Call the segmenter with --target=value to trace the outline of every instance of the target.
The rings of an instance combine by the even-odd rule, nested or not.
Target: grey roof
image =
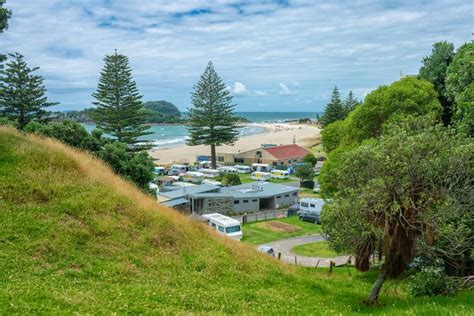
[[[158,195],[171,199],[184,198],[186,195],[200,193],[213,191],[218,189],[218,187],[210,185],[202,184],[201,185],[184,187],[172,191],[164,192],[158,192]]]
[[[270,197],[283,194],[286,194],[299,191],[299,188],[285,185],[272,183],[268,182],[252,182],[235,186],[227,187],[220,188],[219,193],[201,193],[191,194],[192,197],[231,197],[235,199],[248,198],[263,198]]]
[[[161,204],[169,207],[173,207],[175,206],[189,203],[189,201],[187,199],[183,198],[179,198],[177,199],[171,200],[164,202],[161,203]]]

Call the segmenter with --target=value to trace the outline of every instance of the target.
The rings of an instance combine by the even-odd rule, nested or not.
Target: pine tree
[[[339,91],[337,86],[333,89],[331,100],[326,106],[323,114],[320,121],[323,127],[329,124],[338,120],[344,119],[346,112],[342,101],[341,100]]]
[[[344,106],[346,113],[346,117],[352,110],[356,109],[355,108],[359,103],[357,99],[354,96],[352,91],[350,91],[345,101],[344,102]]]
[[[0,112],[8,118],[16,123],[19,129],[23,129],[30,121],[34,120],[41,121],[45,120],[47,112],[43,108],[58,104],[59,103],[48,102],[46,95],[46,89],[43,84],[44,78],[40,76],[31,74],[40,67],[30,68],[25,61],[23,55],[17,53],[8,55],[14,59],[8,63],[6,68],[1,78],[2,87],[3,91],[0,95]]]
[[[3,33],[8,27],[8,20],[11,16],[11,10],[9,10],[3,7],[5,0],[0,0],[0,33]],[[3,64],[6,60],[8,58],[4,55],[0,53],[0,76],[4,67],[3,68]],[[0,87],[0,94],[2,90],[1,84]]]
[[[92,117],[98,128],[102,129],[105,133],[115,137],[119,142],[123,142],[132,145],[138,142],[140,137],[151,133],[146,131],[149,127],[144,124],[145,118],[145,114],[142,110],[143,106],[142,97],[139,93],[135,82],[132,76],[132,71],[127,57],[116,52],[112,55],[106,55],[104,59],[105,65],[102,70],[97,90],[92,96],[96,99],[93,103],[97,108]]]
[[[195,86],[192,95],[192,100],[193,108],[189,109],[188,119],[189,123],[188,127],[189,135],[188,145],[193,146],[205,144],[211,146],[211,156],[212,168],[216,168],[216,154],[215,147],[224,144],[229,144],[234,142],[238,139],[237,118],[234,114],[234,106],[232,103],[232,97],[226,86],[216,72],[211,61],[209,62],[199,81]]]

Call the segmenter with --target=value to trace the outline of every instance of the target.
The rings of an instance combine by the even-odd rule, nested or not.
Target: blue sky
[[[144,100],[164,99],[173,102],[183,111],[190,106],[190,92],[209,60],[213,61],[218,72],[234,94],[238,111],[321,111],[328,100],[333,86],[337,85],[344,95],[351,89],[360,99],[378,86],[398,80],[400,73],[412,74],[418,71],[422,57],[430,53],[433,41],[447,40],[458,46],[472,39],[474,6],[472,1],[364,1],[270,0],[266,1],[226,0],[141,1],[135,0],[34,0],[8,0],[6,6],[13,10],[10,28],[0,36],[0,51],[19,52],[25,55],[30,66],[40,66],[38,73],[44,76],[50,100],[62,103],[55,109],[66,110],[80,109],[91,106],[91,95],[96,88],[104,54],[111,54],[116,49],[130,58],[134,76]]]

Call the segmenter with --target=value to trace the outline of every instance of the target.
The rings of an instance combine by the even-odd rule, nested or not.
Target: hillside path
[[[266,243],[264,245],[272,246],[277,254],[281,251],[281,260],[289,264],[295,264],[295,258],[296,256],[297,265],[300,265],[310,267],[315,267],[318,261],[319,261],[318,267],[329,267],[331,261],[335,262],[337,266],[343,265],[347,263],[349,256],[340,256],[332,258],[312,257],[298,255],[292,252],[291,249],[296,246],[309,243],[325,241],[324,237],[319,234],[315,234],[311,235],[307,235],[289,238]]]

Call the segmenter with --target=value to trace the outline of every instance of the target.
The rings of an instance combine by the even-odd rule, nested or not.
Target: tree
[[[314,167],[315,166],[317,162],[317,158],[312,153],[308,153],[308,154],[304,156],[302,161],[305,163],[309,164]]]
[[[344,102],[344,110],[345,108],[346,115],[356,108],[355,107],[359,104],[359,102],[354,96],[352,91],[350,91],[347,97]]]
[[[93,120],[95,121],[98,127],[106,133],[116,138],[119,142],[123,142],[130,145],[136,144],[141,136],[149,134],[148,130],[149,126],[144,125],[145,117],[144,113],[142,112],[143,106],[136,84],[132,76],[132,71],[127,57],[116,52],[111,55],[106,55],[104,59],[105,65],[102,70],[97,90],[93,95],[96,101],[92,103],[98,107],[92,115]]]
[[[442,107],[442,118],[445,125],[449,125],[451,121],[454,99],[447,94],[446,87],[446,80],[447,70],[453,59],[454,55],[454,48],[453,44],[443,41],[434,43],[431,55],[424,57],[422,61],[422,66],[419,71],[419,77],[432,83],[435,89],[438,93],[438,97]]]
[[[0,0],[0,33],[3,33],[8,27],[8,20],[11,16],[11,10],[8,9],[3,7],[6,1],[4,0]],[[6,55],[0,54],[0,72],[3,68],[3,63],[6,59]]]
[[[23,55],[16,53],[9,55],[14,59],[6,65],[7,67],[1,79],[3,86],[3,90],[0,96],[0,111],[11,120],[14,121],[19,129],[23,129],[30,121],[34,120],[43,121],[48,113],[43,109],[59,103],[49,102],[45,95],[46,89],[43,84],[44,78],[32,73],[40,67],[30,68],[25,61]]]
[[[201,145],[207,145],[211,147],[211,160],[212,168],[216,168],[216,146],[234,143],[238,138],[238,120],[234,113],[234,106],[232,103],[232,97],[226,86],[216,72],[212,63],[213,62],[209,62],[199,81],[195,86],[192,95],[192,100],[193,108],[189,109],[188,118],[189,123],[188,126],[189,136],[188,145],[192,146]]]
[[[460,94],[474,81],[474,44],[472,41],[471,43],[467,43],[458,48],[453,60],[447,70],[446,85],[446,94],[454,100]]]
[[[338,120],[344,119],[346,115],[346,112],[340,97],[340,93],[336,85],[332,93],[332,96],[330,101],[326,106],[323,114],[320,120],[323,127],[329,124]]]
[[[316,175],[313,166],[310,164],[306,163],[297,167],[295,171],[295,176],[299,178],[300,179],[300,183],[302,183],[306,181],[312,181]]]
[[[459,131],[463,132],[467,135],[474,137],[474,81],[461,93],[456,97],[455,104],[455,112],[453,116],[453,125],[457,127]]]
[[[334,249],[356,254],[356,268],[362,271],[368,271],[370,255],[379,250],[384,257],[384,261],[379,277],[375,282],[367,301],[374,304],[386,277],[399,277],[417,251],[419,245],[438,245],[434,249],[442,249],[441,253],[448,255],[462,253],[469,258],[472,242],[473,201],[474,159],[474,143],[467,138],[441,125],[433,126],[436,120],[426,117],[408,117],[403,120],[385,126],[381,137],[368,141],[362,145],[339,156],[339,164],[328,170],[327,179],[335,189],[332,199],[327,203],[322,215],[323,230],[331,236],[330,243]],[[448,235],[454,239],[445,245],[439,244]],[[453,236],[461,236],[462,242],[455,241]],[[463,249],[457,248],[454,244],[462,245]],[[472,223],[468,227],[462,223]]]
[[[222,178],[221,183],[225,186],[232,186],[239,185],[241,184],[241,180],[238,174],[225,174]]]

